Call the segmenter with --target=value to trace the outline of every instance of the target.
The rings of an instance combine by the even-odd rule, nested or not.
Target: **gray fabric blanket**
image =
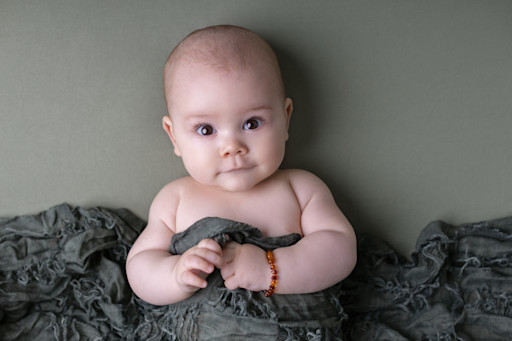
[[[224,288],[219,274],[215,272],[209,280],[209,287],[179,304],[159,307],[148,304],[135,297],[127,284],[124,265],[129,248],[145,226],[145,222],[125,210],[112,210],[98,207],[89,209],[59,205],[39,214],[0,219],[0,340],[188,340],[214,338],[237,340],[337,340],[509,340],[512,330],[512,218],[454,227],[441,221],[433,222],[424,229],[410,260],[401,257],[384,242],[367,235],[358,235],[358,264],[351,276],[340,284],[321,292],[310,295],[275,295],[268,299],[261,294],[240,290],[230,291]],[[271,249],[292,244],[299,238],[293,235],[277,238],[263,238],[258,230],[244,224],[212,218],[197,222],[186,233],[176,235],[171,246],[172,253],[181,253],[204,237],[216,238],[222,245],[227,239]]]
[[[512,336],[512,217],[491,221],[453,226],[441,221],[434,221],[424,228],[418,240],[410,262],[397,255],[386,243],[369,236],[358,236],[358,264],[349,278],[342,285],[346,292],[342,304],[349,318],[343,328],[349,340],[460,340],[487,341],[510,340]]]

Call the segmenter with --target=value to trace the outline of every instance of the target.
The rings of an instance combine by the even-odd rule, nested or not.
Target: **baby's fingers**
[[[198,275],[196,271],[192,270],[188,271],[187,271],[182,274],[182,281],[185,286],[192,287],[197,289],[206,288],[207,284],[207,282],[205,279]]]
[[[206,279],[210,273],[212,273],[216,267],[220,268],[223,265],[222,250],[216,242],[212,240],[205,239],[183,254],[180,258],[179,263],[176,269],[176,274],[179,282],[186,287],[198,289],[201,288],[205,288],[207,285]]]
[[[219,244],[215,241],[211,239],[203,239],[197,244],[197,248],[204,248],[212,251],[220,255],[222,254],[222,249]]]
[[[223,264],[223,255],[222,257],[223,252],[221,247],[214,241],[210,239],[205,239],[200,242],[196,247],[194,254],[198,255],[212,264],[219,269]]]
[[[184,270],[188,271],[192,270],[199,271],[209,274],[213,272],[215,267],[215,263],[219,261],[215,259],[221,257],[212,252],[204,249],[199,249],[183,258],[183,262]]]
[[[205,288],[207,285],[206,278],[214,269],[214,265],[204,259],[196,254],[195,255],[191,249],[191,252],[185,254],[181,257],[179,266],[176,269],[177,282],[186,289],[195,291],[201,288]]]

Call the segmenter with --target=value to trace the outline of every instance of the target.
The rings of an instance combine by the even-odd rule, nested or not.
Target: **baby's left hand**
[[[224,281],[225,287],[231,290],[241,288],[253,291],[261,291],[267,289],[271,280],[271,274],[269,265],[266,257],[266,253],[263,249],[251,244],[239,244],[235,242],[229,242],[224,248],[222,256],[224,259],[224,263],[221,269],[221,274]]]

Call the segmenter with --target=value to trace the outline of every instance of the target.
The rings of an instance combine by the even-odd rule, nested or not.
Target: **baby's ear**
[[[286,129],[288,132],[291,117],[293,109],[293,102],[291,98],[286,98],[285,101],[285,105],[284,110],[285,108],[286,122]]]
[[[162,124],[165,131],[169,137],[173,144],[174,148],[174,152],[177,156],[181,157],[181,152],[180,152],[175,140],[174,135],[173,124],[171,118],[167,115],[165,115],[162,120]]]

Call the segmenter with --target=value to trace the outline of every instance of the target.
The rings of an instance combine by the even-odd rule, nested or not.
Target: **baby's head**
[[[256,70],[261,68],[270,74],[276,83],[277,90],[284,100],[285,92],[280,69],[276,55],[268,43],[256,34],[249,30],[241,27],[228,25],[218,25],[197,30],[191,33],[176,46],[171,53],[165,65],[164,72],[164,91],[169,113],[171,113],[173,94],[173,86],[179,83],[181,77],[185,77],[190,68],[205,67],[220,71],[229,72],[251,68]]]
[[[243,28],[223,25],[205,28],[194,32],[185,38],[171,53],[164,70],[164,88],[169,115],[164,117],[163,126],[173,142],[175,153],[181,157],[189,174],[199,183],[231,191],[246,191],[275,173],[283,159],[292,104],[290,98],[285,98],[284,87],[277,59],[271,47],[259,36]]]

